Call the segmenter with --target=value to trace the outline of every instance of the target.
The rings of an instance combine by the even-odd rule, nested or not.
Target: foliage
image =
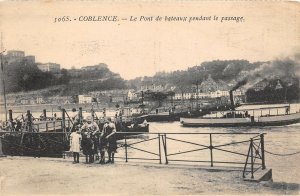
[[[67,70],[62,69],[61,73],[56,76],[50,72],[43,72],[38,68],[36,64],[29,62],[25,59],[20,61],[13,62],[5,66],[4,71],[4,75],[6,84],[6,88],[7,92],[27,91],[40,89],[55,85],[63,84],[67,84],[69,82],[69,78]]]

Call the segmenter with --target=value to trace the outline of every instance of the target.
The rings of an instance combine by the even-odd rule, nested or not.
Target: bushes
[[[50,72],[43,72],[39,69],[38,69],[37,65],[29,62],[24,59],[24,60],[17,62],[11,63],[5,67],[4,72],[7,92],[12,92],[25,91],[36,90],[44,88],[51,86],[62,84],[67,84],[70,79],[67,70],[62,69],[61,73],[57,76]]]

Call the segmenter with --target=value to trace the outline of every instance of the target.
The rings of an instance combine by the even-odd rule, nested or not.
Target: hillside
[[[211,79],[217,83],[219,87],[227,86],[222,90],[235,90],[241,87],[246,91],[250,92],[246,94],[251,98],[247,101],[267,101],[265,102],[274,101],[282,101],[299,99],[300,95],[299,85],[300,71],[299,54],[292,58],[278,59],[273,61],[265,62],[257,62],[251,63],[246,60],[217,60],[208,62],[204,62],[199,65],[191,67],[186,70],[179,70],[167,73],[168,72],[161,72],[157,73],[152,77],[139,77],[127,82],[129,87],[139,89],[143,86],[159,85],[170,86],[174,86],[182,93],[187,91],[192,85],[202,87],[206,87],[208,79]],[[259,92],[252,89],[255,85],[263,80],[267,81],[266,89],[260,89]],[[278,79],[283,89],[276,89],[274,84]],[[201,88],[200,91],[201,91],[206,88]]]
[[[105,66],[101,65],[102,67],[98,69],[96,65],[91,67],[94,69],[72,69],[70,70],[62,69],[57,73],[47,72],[43,72],[37,68],[37,64],[32,63],[22,60],[23,61],[14,62],[4,67],[4,72],[6,92],[9,94],[11,93],[16,94],[20,93],[23,95],[29,94],[27,95],[33,94],[45,96],[70,96],[87,93],[91,91],[118,89],[126,88],[125,82],[120,76],[120,75],[112,72]]]
[[[103,63],[78,69],[67,70],[63,69],[58,73],[42,72],[33,64],[29,64],[25,61],[13,64],[5,69],[7,88],[7,92],[16,94],[20,91],[23,96],[32,94],[44,96],[75,96],[81,94],[86,94],[92,91],[96,91],[116,89],[125,89],[132,88],[140,91],[142,86],[147,86],[155,85],[167,87],[174,87],[177,89],[164,88],[167,92],[177,90],[184,92],[192,86],[198,86],[207,91],[211,91],[211,89],[205,89],[205,86],[209,86],[209,81],[211,80],[224,90],[236,89],[242,86],[249,98],[249,101],[269,101],[276,97],[282,101],[300,99],[299,81],[300,69],[299,58],[287,58],[285,59],[279,59],[268,62],[257,62],[251,63],[246,60],[219,60],[204,62],[199,65],[191,67],[185,70],[178,70],[171,72],[158,72],[152,77],[140,77],[127,81],[121,78],[119,74],[111,72],[107,66]],[[254,86],[262,81],[267,81],[266,88],[257,90],[258,89]],[[278,79],[282,88],[277,90],[276,84]]]

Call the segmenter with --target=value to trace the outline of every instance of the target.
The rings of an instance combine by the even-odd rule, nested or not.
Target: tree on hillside
[[[21,60],[23,61],[16,61],[11,63],[6,66],[5,71],[5,79],[7,87],[7,92],[12,92],[25,91],[41,89],[49,86],[68,83],[69,79],[68,75],[67,70],[63,69],[60,78],[55,77],[54,73],[48,72],[43,72],[39,69],[35,63],[30,62],[25,59]]]

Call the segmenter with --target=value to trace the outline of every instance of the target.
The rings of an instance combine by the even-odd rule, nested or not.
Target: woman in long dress
[[[71,133],[70,136],[70,151],[74,152],[73,153],[74,161],[73,163],[79,163],[79,155],[81,144],[82,138],[81,133],[79,129],[78,127],[76,131]]]

